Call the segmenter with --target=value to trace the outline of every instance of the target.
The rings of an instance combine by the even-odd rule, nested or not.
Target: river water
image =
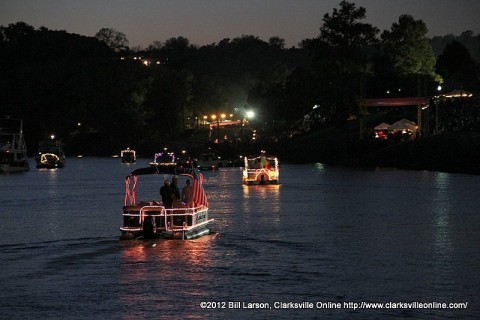
[[[196,240],[119,241],[125,177],[131,170],[148,165],[149,159],[140,159],[134,165],[121,164],[118,158],[69,158],[65,168],[53,170],[36,169],[32,161],[30,172],[0,176],[0,217],[3,223],[0,238],[0,319],[330,319],[384,319],[388,318],[449,319],[480,319],[480,176],[460,175],[427,171],[365,170],[324,166],[320,164],[302,165],[281,164],[280,186],[242,186],[240,168],[223,168],[216,172],[206,172],[204,184],[209,200],[214,233]],[[167,175],[138,181],[147,198],[158,197],[158,189]]]

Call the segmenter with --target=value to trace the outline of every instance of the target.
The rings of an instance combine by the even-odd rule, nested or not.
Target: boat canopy
[[[140,175],[158,174],[162,174],[157,167],[143,167],[145,168],[140,168],[133,171],[126,177],[125,182],[125,205],[131,204],[131,205],[136,203],[136,195],[137,177]],[[182,176],[188,177],[192,179],[193,183],[193,199],[196,204],[201,205],[208,207],[208,202],[203,187],[203,175],[195,170],[194,169],[192,174],[179,174]],[[130,187],[131,178],[133,178],[132,184]]]

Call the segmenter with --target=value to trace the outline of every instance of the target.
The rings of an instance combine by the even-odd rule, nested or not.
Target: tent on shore
[[[390,126],[390,124],[383,122],[373,128],[375,129],[373,130],[377,131],[384,130],[388,130],[388,129]]]
[[[414,132],[418,129],[418,126],[413,122],[409,120],[405,119],[402,119],[394,123],[388,127],[388,130],[393,131],[399,131],[408,130]]]
[[[383,122],[374,127],[375,134],[375,138],[387,139],[390,134],[397,135],[401,135],[404,141],[406,137],[409,141],[415,139],[418,126],[413,122],[407,119],[402,119],[390,125],[387,123]]]

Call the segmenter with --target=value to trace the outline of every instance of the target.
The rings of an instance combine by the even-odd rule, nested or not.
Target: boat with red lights
[[[210,233],[209,224],[214,220],[209,218],[208,213],[208,201],[203,186],[203,175],[195,170],[190,174],[182,174],[179,178],[189,179],[192,183],[192,199],[190,203],[185,203],[179,200],[173,201],[173,205],[165,204],[156,199],[141,200],[137,199],[138,178],[147,175],[158,177],[159,185],[163,185],[165,174],[163,174],[154,166],[149,167],[143,168],[135,170],[128,175],[125,180],[125,196],[123,210],[123,224],[120,229],[122,233],[120,239],[122,240],[137,239],[156,239],[160,238],[169,239],[193,239]]]
[[[279,184],[279,163],[277,157],[273,156],[266,155],[263,150],[260,156],[244,157],[243,179],[243,183],[247,185],[258,185]]]

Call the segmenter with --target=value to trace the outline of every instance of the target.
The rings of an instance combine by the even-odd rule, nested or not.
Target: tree
[[[418,95],[421,95],[421,78],[426,76],[432,80],[441,81],[441,79],[435,72],[434,68],[436,61],[434,53],[428,38],[426,37],[428,30],[425,24],[422,20],[416,20],[410,15],[400,15],[398,23],[393,23],[390,31],[386,30],[381,34],[382,44],[386,58],[394,72],[401,76],[408,76],[415,75],[418,79]]]
[[[340,4],[340,11],[334,8],[332,15],[325,14],[323,20],[323,24],[320,30],[321,45],[330,47],[341,64],[341,66],[344,71],[348,68],[363,68],[365,63],[364,48],[373,45],[377,43],[376,35],[379,31],[377,28],[365,23],[359,21],[366,18],[366,9],[363,7],[356,8],[355,4],[344,0]]]
[[[194,54],[196,50],[195,46],[191,45],[188,39],[180,36],[181,37],[171,38],[166,40],[163,46],[160,51],[162,52],[166,62],[169,67],[173,69],[180,70],[186,67],[186,66],[193,58]]]
[[[145,108],[153,111],[153,115],[150,119],[151,121],[150,126],[159,130],[156,134],[159,140],[164,141],[175,140],[183,133],[186,108],[188,108],[190,104],[192,92],[192,74],[186,70],[182,71],[170,70],[166,68],[159,68],[153,74],[153,80],[149,89],[148,93],[145,98]]]
[[[362,7],[357,8],[354,3],[346,1],[340,1],[340,9],[333,9],[333,13],[324,15],[319,38],[303,41],[301,45],[312,53],[312,65],[318,86],[317,101],[325,110],[325,116],[330,121],[341,123],[351,114],[357,111],[357,100],[362,94],[362,84],[366,75],[369,71],[369,61],[366,50],[377,43],[376,34],[380,31],[369,24],[361,22],[366,16],[366,9]],[[332,113],[332,106],[335,111]]]
[[[127,50],[129,42],[127,39],[125,34],[116,30],[112,28],[102,28],[96,33],[95,37],[101,41],[105,43],[111,48],[117,52]]]
[[[461,33],[460,36],[454,36],[453,34],[449,34],[444,36],[436,36],[431,39],[431,43],[435,53],[437,57],[442,53],[446,46],[454,40],[459,42],[468,49],[473,59],[480,63],[480,34],[475,35],[472,30],[468,30]]]
[[[285,47],[285,40],[276,36],[269,38],[269,45],[273,47],[279,48],[280,49],[284,49]]]
[[[31,36],[35,31],[34,27],[31,26],[23,22],[18,22],[14,24],[10,24],[6,27],[1,26],[0,29],[0,33],[2,38],[7,41],[14,42],[18,41],[28,36]]]
[[[454,40],[445,47],[443,52],[439,57],[436,64],[436,70],[443,78],[445,82],[444,86],[447,90],[462,89],[472,91],[479,91],[479,81],[480,69],[478,65],[472,57],[468,49],[458,41]]]

